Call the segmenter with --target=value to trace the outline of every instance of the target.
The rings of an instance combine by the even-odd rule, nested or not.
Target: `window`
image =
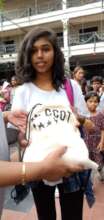
[[[98,31],[98,27],[91,27],[89,28],[80,29],[79,32],[79,39],[81,43],[90,43],[94,42],[94,40],[93,36],[94,32],[97,32]]]
[[[15,52],[15,45],[14,40],[10,40],[2,42],[4,43],[6,53],[11,53]]]

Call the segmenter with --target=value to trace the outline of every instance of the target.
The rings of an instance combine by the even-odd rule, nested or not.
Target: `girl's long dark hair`
[[[62,52],[58,45],[57,40],[56,34],[52,30],[45,28],[35,28],[27,34],[26,35],[21,45],[21,47],[18,56],[16,66],[16,75],[21,84],[25,82],[31,82],[35,79],[36,75],[35,69],[33,67],[31,62],[31,58],[33,49],[33,44],[40,38],[44,37],[52,44],[54,51],[54,60],[52,74],[52,82],[53,86],[57,91],[61,87],[63,83],[65,78],[64,63],[64,57]]]

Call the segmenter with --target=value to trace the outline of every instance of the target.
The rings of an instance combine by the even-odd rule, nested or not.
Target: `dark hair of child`
[[[103,78],[100,76],[94,76],[91,80],[91,84],[94,82],[99,82],[101,85],[103,82]]]
[[[85,101],[88,102],[86,101],[92,97],[97,97],[98,103],[100,102],[100,98],[98,94],[97,93],[93,91],[89,91],[85,96]]]

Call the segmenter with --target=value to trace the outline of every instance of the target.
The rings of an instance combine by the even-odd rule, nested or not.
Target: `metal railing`
[[[70,45],[73,45],[71,46],[76,45],[80,45],[87,44],[91,43],[104,42],[104,33],[103,32],[99,33],[95,32],[89,32],[87,33],[81,33],[77,35],[71,35],[70,40]]]
[[[103,32],[99,33],[95,32],[89,32],[87,33],[83,33],[76,35],[71,35],[69,41],[69,46],[82,45],[92,43],[104,42],[104,34]],[[15,43],[7,44],[0,43],[0,55],[8,54],[17,53],[18,51],[18,47]],[[58,43],[58,44],[61,48],[64,47],[63,38],[64,37],[57,37]]]
[[[0,55],[9,54],[16,53],[16,51],[17,53],[16,44],[11,43],[13,44],[2,44],[1,42],[0,47]]]
[[[60,36],[57,37],[58,46],[61,48],[64,46],[63,37],[62,36],[58,37]]]
[[[13,43],[9,44],[6,44],[0,43],[0,55],[9,54],[17,53],[19,48],[18,47],[17,45]],[[58,37],[58,43],[59,47],[63,47],[63,37]]]
[[[17,19],[27,17],[31,17],[29,16],[40,14],[54,11],[62,9],[62,4],[61,0],[56,0],[54,4],[54,2],[44,2],[40,4],[34,5],[36,4],[32,5],[31,4],[25,8],[18,9],[6,11],[1,12],[1,14],[0,18],[1,22],[10,20],[15,19]]]
[[[74,0],[76,1],[71,0],[67,0],[67,8],[72,7],[80,6],[92,3],[101,2],[101,0]]]
[[[32,4],[29,5],[25,8],[16,9],[7,11],[4,11],[0,12],[0,21],[2,22],[11,20],[16,19],[27,17],[29,17],[33,15],[43,14],[49,12],[60,10],[62,9],[62,0],[56,0],[55,2],[51,1],[49,2],[47,1],[40,4],[39,3],[32,5],[34,4],[30,5]],[[100,2],[102,1],[100,0],[78,0],[72,1],[74,0],[67,0],[67,8],[72,7],[80,6],[91,3]]]

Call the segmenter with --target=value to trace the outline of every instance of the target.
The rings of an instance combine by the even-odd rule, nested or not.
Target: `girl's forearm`
[[[8,111],[4,111],[3,113],[2,111],[4,122],[7,123],[8,123]]]
[[[101,141],[104,145],[104,130],[102,130],[101,133]]]
[[[0,186],[6,186],[11,185],[18,184],[22,183],[23,177],[23,163],[21,162],[14,162],[0,161]],[[42,162],[40,163],[25,163],[25,173],[24,177],[25,181],[26,182],[34,180],[38,180],[42,178],[41,177],[43,173]]]

